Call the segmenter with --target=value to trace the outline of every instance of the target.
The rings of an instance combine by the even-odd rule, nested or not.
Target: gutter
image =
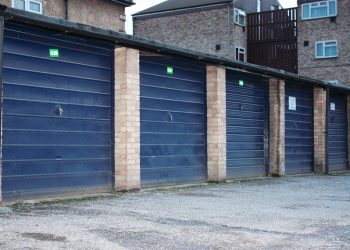
[[[207,7],[213,7],[222,6],[226,4],[231,2],[231,0],[228,0],[224,1],[215,3],[198,5],[199,6],[193,6],[178,8],[163,10],[160,11],[146,12],[147,10],[136,13],[131,16],[135,17],[140,17],[156,15],[160,14],[176,12],[183,11],[190,11],[199,9]]]
[[[124,6],[129,7],[135,4],[132,0],[111,0],[111,2],[120,4]]]
[[[119,46],[121,46],[159,53],[163,53],[175,56],[179,56],[199,61],[208,64],[241,70],[270,77],[280,78],[286,80],[297,81],[309,85],[325,88],[329,87],[350,93],[350,87],[332,84],[324,81],[314,79],[307,77],[301,76],[281,70],[274,69],[263,66],[247,63],[239,62],[229,59],[191,50],[169,45],[113,31],[73,22],[67,20],[50,17],[7,7],[3,5],[0,5],[0,16],[4,16],[5,21],[14,21],[42,27],[55,29],[69,33],[77,34],[112,42]]]
[[[203,5],[201,6],[184,8],[171,10],[168,10],[156,12],[141,14],[133,14],[132,17],[135,20],[148,19],[161,17],[165,17],[177,15],[186,14],[194,12],[212,10],[214,9],[225,8],[228,3],[220,3],[218,4]]]

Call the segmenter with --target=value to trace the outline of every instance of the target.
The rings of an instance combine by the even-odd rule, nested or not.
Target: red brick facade
[[[315,87],[314,90],[314,172],[318,174],[322,174],[326,173],[326,143],[325,145],[326,139],[326,110],[327,106],[326,101],[326,91],[322,88]]]
[[[282,80],[272,78],[269,82],[269,91],[270,113],[270,129],[269,136],[270,134],[269,143],[269,175],[274,176],[281,176],[285,175],[285,82]]]
[[[226,87],[226,71],[224,68],[220,68],[213,66],[208,66],[207,69],[207,153],[208,181],[218,182],[226,179]]]
[[[138,50],[126,48],[117,48],[115,51],[115,65],[118,65],[115,70],[115,183],[117,191],[126,191],[140,189],[140,77],[139,54]]]

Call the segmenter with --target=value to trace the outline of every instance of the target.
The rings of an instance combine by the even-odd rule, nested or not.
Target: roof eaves
[[[133,1],[134,0],[110,0],[111,2],[120,4],[127,7],[131,6],[135,4]]]
[[[133,16],[137,17],[138,16],[156,14],[166,12],[180,11],[183,10],[196,8],[201,7],[205,7],[218,5],[227,3],[231,3],[233,1],[231,0],[223,0],[215,3],[205,4],[198,5],[185,7],[179,8],[174,8],[166,9],[159,11],[147,11],[148,9],[135,13],[131,16]],[[150,7],[149,9],[151,9]]]

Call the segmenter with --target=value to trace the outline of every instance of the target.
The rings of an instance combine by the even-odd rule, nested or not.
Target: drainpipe
[[[257,0],[257,12],[260,13],[261,11],[261,0]]]
[[[329,107],[330,103],[329,96],[329,87],[327,87],[326,90],[326,116],[325,133],[325,162],[326,174],[329,174],[329,167],[328,150],[328,141],[329,119]]]
[[[231,59],[231,27],[232,29],[231,20],[230,3],[228,3],[227,14],[227,26],[228,24],[227,33],[228,49],[228,58]]]
[[[68,0],[65,0],[65,19],[68,20],[69,20],[68,4]]]

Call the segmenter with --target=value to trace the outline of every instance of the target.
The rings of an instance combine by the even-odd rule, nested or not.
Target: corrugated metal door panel
[[[156,56],[141,56],[141,177],[142,186],[155,185],[163,185],[206,180],[206,94],[205,90],[206,86],[206,74],[205,65],[195,63],[187,60]],[[167,66],[173,67],[174,71],[172,75],[167,73]]]
[[[311,173],[313,170],[313,151],[314,153],[313,144],[313,102],[313,89],[314,88],[293,83],[286,83],[285,92],[286,93],[285,100],[285,150],[286,174],[300,174]],[[294,108],[292,99],[295,99],[296,108]],[[291,101],[291,106],[289,106],[289,101]]]
[[[13,23],[5,25],[4,44],[4,61],[3,134],[3,196],[5,200],[24,199],[80,192],[111,191],[113,187],[112,158],[112,131],[113,121],[112,113],[113,52],[113,45],[78,37],[71,36],[60,32],[41,29]],[[59,58],[50,58],[48,51],[53,48],[59,50]],[[59,115],[59,107],[63,113]]]
[[[329,171],[333,171],[346,170],[348,163],[348,152],[347,154],[348,145],[347,128],[348,124],[347,119],[347,96],[341,93],[331,91],[329,96],[330,100],[329,107],[328,136],[328,163]]]
[[[227,103],[227,176],[231,178],[252,177],[265,176],[267,172],[267,111],[267,86],[264,78],[239,72],[227,71],[226,97]],[[243,86],[240,86],[240,81],[243,81]]]

